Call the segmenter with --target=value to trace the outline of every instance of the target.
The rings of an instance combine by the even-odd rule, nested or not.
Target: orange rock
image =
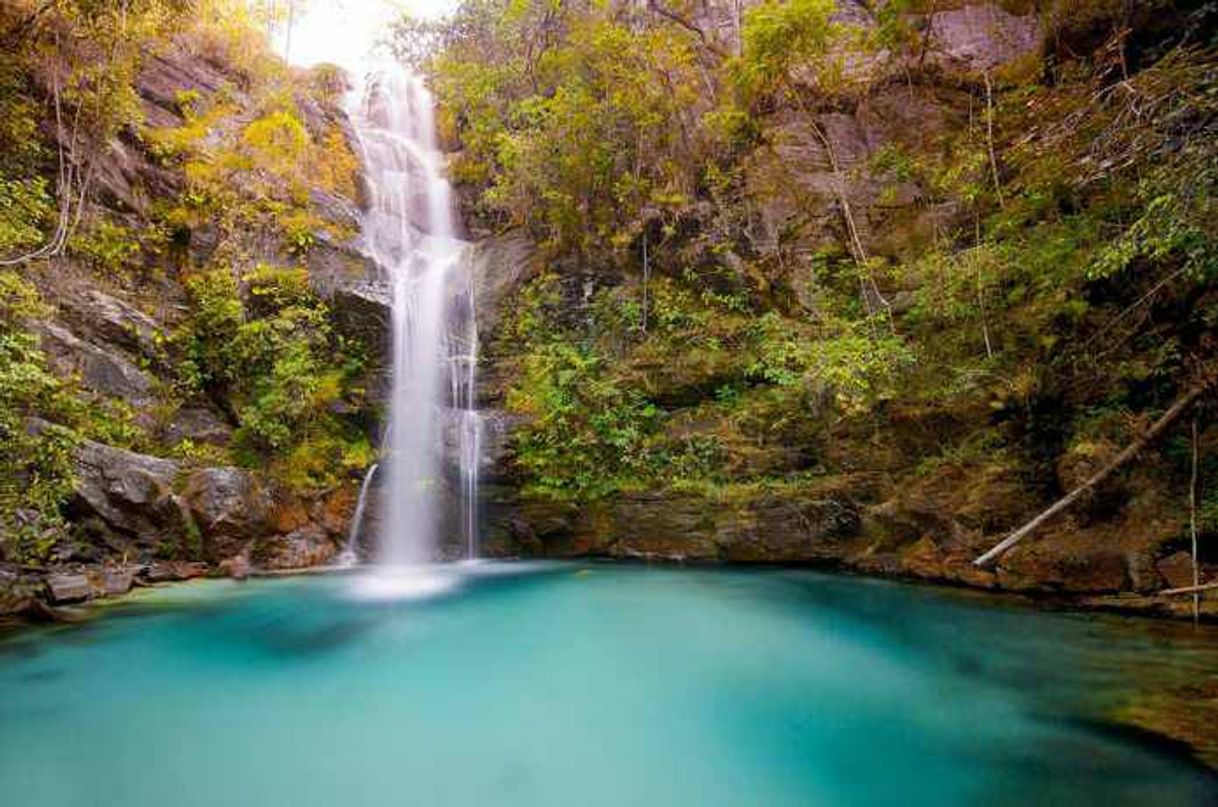
[[[273,530],[279,533],[290,533],[307,525],[310,521],[308,510],[302,501],[294,497],[285,501],[277,502],[273,510],[271,519]]]
[[[927,579],[942,579],[946,576],[944,568],[944,554],[930,536],[924,536],[902,553],[900,559],[902,572]]]
[[[329,495],[322,501],[316,511],[317,515],[317,520],[321,527],[333,535],[346,535],[356,506],[357,492],[356,488],[349,486],[340,488]]]

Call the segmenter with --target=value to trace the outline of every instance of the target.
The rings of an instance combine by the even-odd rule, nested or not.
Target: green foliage
[[[191,299],[191,315],[178,337],[188,357],[178,373],[185,392],[207,391],[232,402],[239,424],[235,437],[237,454],[246,464],[259,465],[271,459],[274,470],[290,485],[309,490],[331,483],[368,456],[367,441],[358,428],[333,413],[335,406],[358,394],[351,386],[363,367],[358,353],[331,333],[327,306],[310,291],[305,270],[261,265],[238,280],[229,270],[215,270],[193,276],[187,284]]]
[[[45,313],[36,291],[14,272],[0,272],[0,558],[32,565],[47,560],[63,529],[60,507],[72,490],[72,450],[77,436],[70,429],[53,425],[33,429],[29,417],[59,418],[71,414],[73,406],[62,383],[49,373],[35,336],[23,327],[26,320]]]
[[[114,274],[130,266],[141,253],[141,245],[136,235],[128,228],[103,218],[91,221],[75,232],[69,243],[69,250],[86,260],[93,266],[110,274]]]
[[[408,21],[398,27],[399,47],[412,52],[420,35],[442,43],[429,63],[439,99],[464,147],[454,170],[457,178],[480,185],[485,212],[504,221],[529,226],[556,251],[619,248],[630,241],[644,212],[676,207],[688,201],[697,181],[702,147],[696,119],[687,111],[697,107],[703,93],[689,33],[660,26],[635,26],[606,7],[495,0],[471,0],[461,5],[453,19],[441,29]]]
[[[658,485],[676,485],[692,489],[724,482],[741,444],[754,446],[783,421],[803,422],[811,398],[830,413],[850,416],[866,413],[898,393],[914,354],[901,338],[873,333],[873,322],[836,320],[814,327],[771,311],[754,318],[734,296],[714,293],[693,294],[687,282],[659,276],[651,281],[649,328],[643,332],[636,287],[601,290],[593,299],[586,331],[562,327],[558,277],[545,274],[526,286],[500,333],[501,350],[511,350],[519,361],[507,399],[508,408],[526,420],[514,433],[516,464],[533,492],[583,499]],[[678,412],[669,411],[655,400],[687,395],[700,386],[706,390],[695,423],[719,422],[719,428],[700,432],[672,426]]]
[[[279,108],[247,124],[242,134],[242,141],[253,153],[257,162],[275,172],[286,172],[295,168],[304,156],[309,144],[308,134],[299,116]]]
[[[768,312],[754,322],[753,329],[755,359],[749,367],[749,376],[755,380],[781,387],[799,385],[810,386],[826,393],[840,411],[851,414],[868,411],[881,401],[893,397],[899,390],[903,371],[914,363],[914,354],[903,340],[890,334],[880,336],[871,331],[875,323],[856,323],[841,321],[817,335],[794,329],[774,312]]]
[[[53,205],[45,180],[40,177],[20,180],[9,180],[0,175],[0,255],[8,255],[37,246],[42,240],[42,230],[52,213]]]
[[[176,204],[162,204],[159,214],[164,231],[208,226],[215,227],[218,244],[212,259],[215,264],[248,266],[265,247],[251,250],[251,243],[277,243],[284,254],[303,255],[324,235],[342,241],[355,234],[348,227],[320,217],[312,200],[315,190],[354,199],[359,163],[339,126],[329,119],[311,129],[297,102],[307,95],[323,99],[333,93],[332,80],[324,72],[292,76],[263,66],[240,91],[251,96],[258,113],[251,120],[244,119],[249,101],[242,101],[235,88],[223,87],[211,94],[194,93],[177,98],[183,120],[180,126],[142,129],[141,135],[152,154],[165,164],[183,171],[187,185]]]
[[[713,434],[671,438],[664,431],[665,413],[635,384],[621,374],[631,368],[613,353],[628,341],[641,338],[639,308],[634,302],[618,307],[613,296],[601,293],[593,308],[593,332],[585,338],[560,326],[556,277],[546,274],[527,285],[499,336],[503,342],[512,344],[520,354],[520,365],[507,396],[507,409],[526,418],[524,424],[513,432],[516,462],[532,492],[553,496],[586,499],[650,485],[719,478],[727,457],[723,446]],[[656,286],[663,311],[639,351],[656,344],[677,350],[690,343],[684,338],[707,316],[695,298],[663,281]]]
[[[603,360],[568,344],[555,342],[527,356],[519,382],[508,395],[509,410],[532,418],[528,426],[515,436],[519,463],[539,490],[593,496],[603,495],[618,488],[623,478],[640,474],[649,462],[644,439],[654,428],[658,410],[646,402],[637,391],[623,389],[603,375]]]
[[[831,0],[767,0],[746,11],[742,33],[742,54],[730,67],[732,77],[738,87],[746,96],[753,97],[775,92],[789,84],[793,70],[825,55],[832,39],[838,32],[830,21],[837,5]],[[818,64],[813,66],[823,76],[830,66]]]

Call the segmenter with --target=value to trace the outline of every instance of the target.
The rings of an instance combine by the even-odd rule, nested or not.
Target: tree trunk
[[[988,156],[997,199],[1000,209],[1005,209],[1005,201],[1000,180],[994,142],[994,111],[991,80],[988,70],[983,74],[986,93],[986,131]]]
[[[1194,414],[1191,426],[1191,467],[1189,497],[1191,550],[1193,578],[1193,588],[1200,587],[1200,578],[1196,503],[1197,499],[1198,455],[1198,438],[1197,419]],[[1194,622],[1199,622],[1200,616],[1200,590],[1193,593],[1193,608]]]

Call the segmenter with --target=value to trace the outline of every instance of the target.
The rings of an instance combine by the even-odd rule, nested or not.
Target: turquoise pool
[[[1215,777],[1179,754],[1103,724],[1099,718],[1155,669],[1197,674],[1215,670],[1215,634],[1163,630],[1141,621],[1039,611],[949,591],[799,570],[678,569],[635,566],[483,564],[442,570],[440,583],[411,598],[353,575],[192,584],[150,592],[85,625],[22,631],[0,639],[0,802],[11,807],[213,805],[628,805],[1163,805],[1218,804]]]

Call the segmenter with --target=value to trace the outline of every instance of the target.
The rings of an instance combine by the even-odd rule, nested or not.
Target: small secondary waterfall
[[[421,78],[394,64],[387,64],[368,74],[365,88],[351,117],[363,151],[370,202],[363,224],[366,249],[385,273],[392,288],[392,359],[388,425],[382,466],[381,515],[376,561],[383,566],[402,567],[429,563],[440,553],[440,531],[446,527],[448,491],[443,472],[445,458],[454,461],[457,469],[458,520],[465,554],[471,559],[477,555],[477,489],[482,425],[475,404],[477,336],[472,283],[464,259],[466,243],[457,237],[451,189],[443,175],[444,157],[436,146],[432,99]]]
[[[368,468],[359,490],[356,506],[348,532],[347,545],[338,558],[341,566],[350,566],[355,564],[358,560],[359,547],[367,504],[369,491],[379,469],[379,463],[374,463]]]

